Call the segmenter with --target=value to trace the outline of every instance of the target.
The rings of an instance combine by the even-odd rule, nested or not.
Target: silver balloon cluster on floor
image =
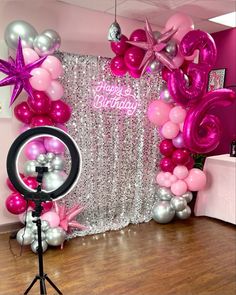
[[[153,208],[152,215],[153,219],[157,222],[162,224],[169,223],[175,216],[179,218],[180,219],[187,219],[191,214],[191,210],[189,206],[187,204],[191,201],[193,197],[192,192],[189,191],[184,194],[180,196],[176,196],[171,193],[170,189],[169,189],[165,187],[159,187],[156,194],[157,194],[157,201]]]
[[[35,177],[37,176],[36,167],[39,166],[43,166],[48,168],[48,172],[44,173],[43,178],[42,188],[47,191],[50,191],[55,190],[62,185],[65,181],[67,177],[67,174],[63,171],[65,166],[65,161],[64,156],[56,154],[55,154],[51,152],[46,154],[41,154],[38,156],[36,160],[29,160],[24,163],[24,175],[29,176]]]
[[[40,34],[38,34],[35,28],[30,24],[26,22],[21,20],[17,20],[10,23],[7,27],[4,34],[5,40],[9,48],[16,50],[18,43],[18,39],[20,35],[23,48],[30,48],[34,49],[39,56],[44,56],[52,54],[60,48],[61,40],[60,36],[56,31],[49,29],[45,30]]]
[[[34,223],[35,218],[32,215],[32,211],[27,211],[29,212],[25,213],[23,218],[26,223],[26,227],[25,227],[21,229],[17,232],[17,238],[16,236],[17,242],[21,245],[30,245],[31,249],[34,253],[37,253],[38,246],[38,242],[37,227],[35,221]],[[66,237],[66,233],[61,227],[57,227],[51,228],[46,220],[42,220],[41,234],[42,238],[42,244],[43,252],[47,251],[48,245],[53,246],[58,246],[63,245],[64,242]]]

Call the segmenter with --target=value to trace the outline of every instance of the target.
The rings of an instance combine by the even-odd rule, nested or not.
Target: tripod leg
[[[40,295],[46,295],[47,294],[46,290],[45,279],[44,278],[40,278]]]
[[[24,295],[28,294],[31,289],[37,281],[39,278],[37,275],[33,280],[30,285],[26,290],[24,293]]]
[[[45,278],[49,283],[57,292],[58,294],[63,295],[63,294],[58,288],[51,280],[45,273]]]

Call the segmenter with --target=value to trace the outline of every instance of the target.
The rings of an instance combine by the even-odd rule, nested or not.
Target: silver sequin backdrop
[[[155,178],[160,155],[157,147],[160,140],[157,129],[148,121],[146,113],[149,102],[153,99],[157,99],[163,82],[159,75],[146,75],[140,79],[132,79],[129,75],[119,78],[112,75],[109,69],[109,59],[105,58],[64,53],[58,53],[64,67],[64,74],[61,80],[65,90],[64,98],[71,106],[73,110],[72,116],[67,125],[69,134],[75,139],[82,153],[83,164],[81,176],[77,185],[73,191],[61,201],[70,207],[77,203],[84,205],[86,210],[77,217],[79,222],[89,227],[83,232],[76,230],[70,234],[68,238],[119,229],[126,226],[130,223],[148,222],[151,218],[151,210],[155,200]],[[93,104],[96,93],[95,89],[99,82],[110,86],[115,85],[122,89],[131,89],[137,103],[137,110],[131,117],[117,108],[94,108]]]

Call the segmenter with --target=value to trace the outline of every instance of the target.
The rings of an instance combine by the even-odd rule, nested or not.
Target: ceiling
[[[193,20],[196,28],[201,29],[210,33],[228,29],[229,27],[208,21],[208,19],[223,14],[235,11],[236,9],[236,0],[141,0],[117,0],[117,15],[131,19],[142,21],[147,17],[150,23],[161,28],[165,26],[165,24],[169,17],[177,12],[181,12],[190,16]],[[114,15],[115,0],[60,0],[58,1],[88,9],[110,14]]]

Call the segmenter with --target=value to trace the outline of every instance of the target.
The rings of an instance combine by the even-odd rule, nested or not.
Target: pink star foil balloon
[[[71,208],[67,211],[67,209],[65,205],[60,205],[56,202],[54,202],[54,208],[56,212],[59,216],[60,220],[60,222],[59,226],[63,228],[66,232],[72,228],[76,228],[82,230],[88,229],[87,228],[87,227],[83,225],[82,225],[75,220],[75,218],[78,214],[84,210],[84,207],[80,206],[81,205],[76,205]]]
[[[167,43],[177,31],[176,29],[171,29],[166,32],[162,34],[156,39],[154,35],[150,24],[146,18],[146,24],[145,29],[147,41],[145,42],[125,41],[130,44],[146,50],[146,52],[142,61],[139,68],[141,69],[143,67],[141,75],[143,75],[150,62],[151,62],[156,59],[159,61],[170,70],[175,69],[177,68],[175,64],[167,54],[163,51],[167,45]]]
[[[29,82],[29,77],[30,79],[32,75],[30,73],[33,69],[39,67],[43,62],[46,58],[46,56],[43,57],[39,59],[32,63],[25,65],[22,48],[21,41],[21,39],[19,38],[17,50],[16,54],[16,58],[15,60],[11,57],[10,56],[9,61],[1,60],[0,58],[0,72],[1,72],[7,75],[7,77],[6,77],[0,81],[0,86],[14,85],[14,88],[11,96],[10,105],[11,106],[19,95],[23,89],[29,94],[29,96],[33,97],[32,88],[32,87]]]

